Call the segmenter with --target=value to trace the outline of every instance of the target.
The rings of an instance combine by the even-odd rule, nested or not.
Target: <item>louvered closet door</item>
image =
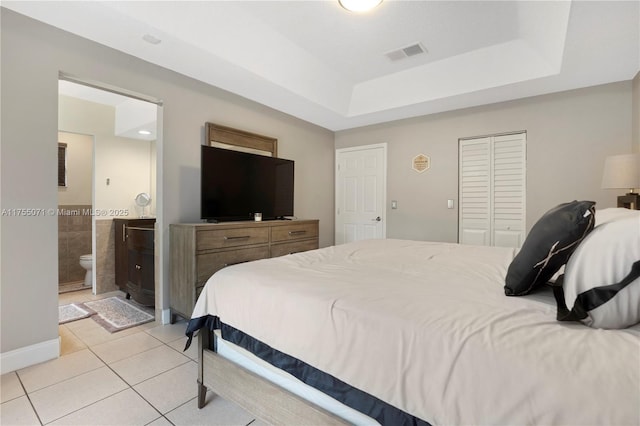
[[[525,234],[525,189],[526,133],[464,140],[459,141],[459,241],[464,244],[521,247]]]
[[[493,206],[492,225],[493,241],[492,245],[506,247],[520,247],[524,241],[525,231],[525,133],[493,137]]]
[[[491,138],[480,138],[478,139],[460,141],[459,154],[459,194],[460,198],[459,205],[459,238],[461,244],[484,245],[491,245],[491,177],[490,173],[491,159]]]

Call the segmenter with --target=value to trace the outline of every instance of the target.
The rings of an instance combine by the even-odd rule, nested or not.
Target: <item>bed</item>
[[[507,269],[517,253],[516,249],[388,239],[363,241],[227,267],[212,275],[199,298],[187,330],[188,337],[199,330],[199,407],[204,404],[206,388],[239,403],[264,421],[275,424],[560,424],[565,425],[610,424],[623,425],[640,424],[640,324],[620,330],[593,329],[579,322],[558,322],[552,291],[543,287],[524,297],[506,297],[503,288]]]

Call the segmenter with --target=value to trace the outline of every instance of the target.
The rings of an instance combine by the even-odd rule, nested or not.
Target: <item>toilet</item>
[[[84,283],[84,286],[88,287],[92,287],[92,262],[93,258],[91,254],[80,255],[80,264],[86,271]]]

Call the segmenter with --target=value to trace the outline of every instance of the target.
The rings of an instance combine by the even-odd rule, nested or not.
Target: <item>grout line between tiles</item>
[[[90,346],[81,337],[74,333],[72,329],[67,328],[69,332],[82,342],[90,352],[94,355],[111,371],[126,384],[127,388],[92,403],[86,406],[73,411],[62,416],[61,418],[83,409],[127,390],[130,389],[138,395],[143,400],[153,408],[160,416],[146,424],[150,424],[162,418],[164,418],[167,422],[173,426],[176,425],[168,419],[165,414],[161,413],[159,409],[156,407],[133,387],[136,386],[160,375],[180,367],[194,360],[168,344],[172,342],[165,342],[147,331],[152,328],[140,329],[139,332],[144,332],[161,343],[159,346],[130,356],[129,358],[159,347],[163,345],[179,353],[185,357],[185,362],[146,379],[139,383],[133,385],[128,382],[121,376],[103,359],[94,351],[92,346],[97,346],[101,344],[116,341],[131,334],[113,340],[109,340],[98,344]],[[31,405],[41,425],[43,424],[32,403]],[[177,407],[167,412],[167,414],[184,405],[183,403]],[[28,394],[23,385],[24,394],[28,396]],[[77,302],[68,302],[72,304]],[[51,422],[58,420],[57,418]],[[178,340],[178,338],[174,340],[173,341]],[[187,403],[191,401],[190,399]]]
[[[16,371],[15,373],[22,388],[24,393],[27,398],[32,409],[40,425],[43,425],[43,423],[40,417],[40,416],[34,406],[30,396],[25,387],[20,377]]]
[[[173,423],[168,420],[162,412],[149,401],[139,392],[133,387],[152,379],[186,364],[192,360],[186,356],[187,361],[153,376],[146,379],[134,385],[129,383],[122,377],[109,365],[105,363],[106,366],[118,377],[134,392],[143,400],[149,404],[159,415],[163,417],[173,425]],[[102,358],[97,354],[90,348],[91,352],[103,362]],[[160,342],[171,349],[175,349],[163,342]],[[140,353],[148,352],[144,351]]]

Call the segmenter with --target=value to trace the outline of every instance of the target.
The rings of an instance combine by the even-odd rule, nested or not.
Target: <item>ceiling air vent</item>
[[[417,55],[427,53],[426,49],[423,47],[421,43],[414,43],[414,44],[398,49],[387,52],[385,56],[392,61],[397,61],[409,57]]]

